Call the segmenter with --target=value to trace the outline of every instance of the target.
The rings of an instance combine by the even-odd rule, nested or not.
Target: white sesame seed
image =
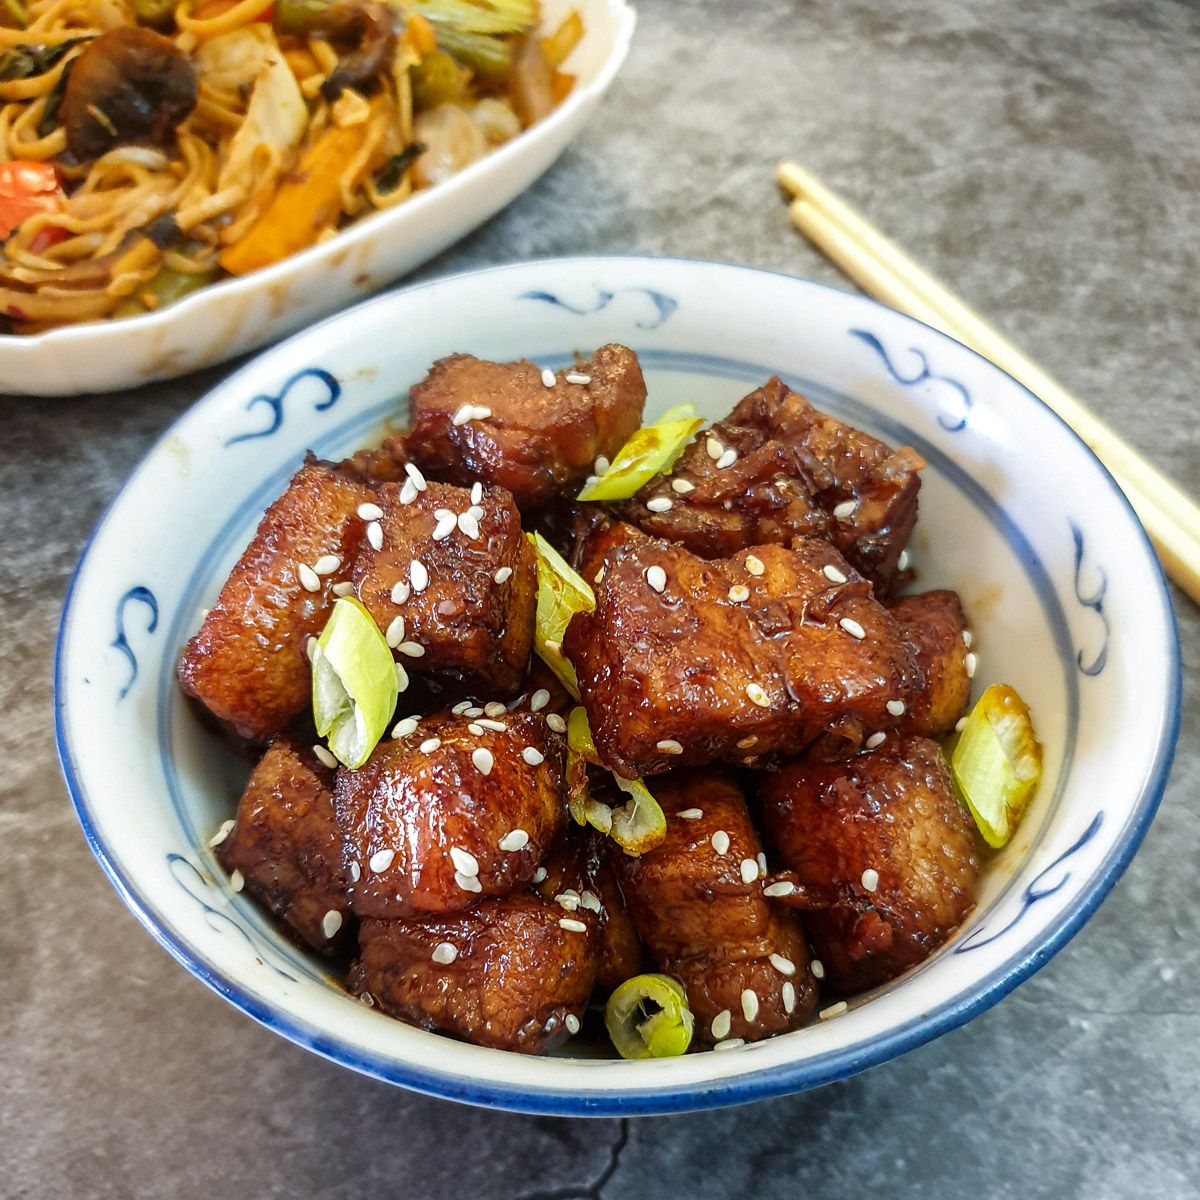
[[[437,944],[431,955],[432,961],[441,965],[448,965],[456,960],[459,952],[457,947],[452,943],[444,941]]]
[[[373,997],[369,991],[363,991],[358,998],[360,1003],[369,1008],[374,1007],[375,1002]]]
[[[866,633],[862,625],[857,621],[852,618],[845,617],[840,619],[838,623],[841,628],[853,637],[859,640],[865,639]]]
[[[579,906],[579,899],[578,895],[572,891],[567,891],[554,897],[556,903],[565,910],[569,912],[574,912],[578,910]]]
[[[903,716],[906,710],[906,703],[902,700],[889,700],[886,705],[887,710],[889,714],[895,717]]]
[[[410,505],[416,500],[420,490],[413,481],[410,479],[405,481],[399,493],[399,501],[401,505],[406,506]]]
[[[494,718],[506,714],[507,709],[504,703],[497,701],[492,701],[484,704],[484,713],[490,718]]]
[[[318,743],[313,745],[312,749],[315,756],[324,766],[330,769],[334,769],[338,766],[338,761],[332,753],[324,746]]]
[[[421,753],[427,754],[432,753],[438,749],[441,745],[441,739],[435,737],[427,739],[420,744],[419,749]]]
[[[717,854],[722,855],[726,854],[730,847],[730,838],[727,832],[723,830],[717,830],[711,836],[710,841],[713,848]]]
[[[611,464],[609,459],[605,455],[600,455],[595,460],[593,470],[597,476],[601,476],[609,470]]]
[[[423,657],[426,652],[425,648],[421,644],[411,641],[402,641],[396,648],[398,652],[408,657],[417,658]]]
[[[794,1011],[796,1003],[796,995],[795,988],[791,981],[785,981],[781,988],[781,997],[785,1013],[789,1015]]]
[[[318,592],[321,588],[321,581],[316,572],[306,564],[298,564],[296,571],[297,578],[303,588],[310,592]]]
[[[736,744],[737,748],[742,749],[747,749],[755,745],[758,741],[757,735],[751,735],[739,740]]]
[[[744,562],[745,568],[752,576],[759,577],[763,575],[765,571],[765,566],[761,560],[756,556],[752,554],[747,556]]]
[[[224,821],[210,839],[208,843],[209,847],[216,847],[223,843],[227,838],[235,825],[235,819],[229,819]]]
[[[706,451],[709,457],[714,461],[719,460],[725,451],[725,448],[718,438],[710,435],[706,438]]]
[[[522,758],[529,766],[539,766],[544,760],[544,755],[534,747],[530,746],[522,749]]]
[[[877,889],[879,882],[879,873],[873,868],[864,869],[861,878],[862,887],[869,892],[874,893]]]
[[[472,722],[467,725],[468,732],[477,737],[482,735],[484,731],[483,726],[476,722]]]
[[[396,648],[404,638],[405,630],[405,621],[403,615],[397,615],[390,623],[385,633],[385,641],[390,648]]]
[[[836,584],[845,584],[849,579],[840,569],[830,564],[822,568],[823,573],[827,579]]]
[[[758,865],[755,859],[747,858],[740,863],[740,874],[743,882],[749,884],[758,878]]]
[[[587,926],[584,922],[571,918],[563,918],[558,921],[558,925],[566,931],[581,933],[587,933]]]
[[[456,846],[450,848],[449,855],[457,872],[466,876],[474,876],[479,874],[479,863],[475,856],[462,848]]]
[[[524,849],[529,843],[530,839],[527,831],[521,828],[517,828],[508,832],[498,843],[499,849],[506,852],[515,852]]]
[[[478,724],[481,728],[496,732],[504,732],[508,729],[504,723],[488,718],[480,718]]]
[[[910,561],[910,556],[908,550],[904,549],[900,553],[897,560],[897,568],[900,572],[906,570]]]
[[[231,873],[230,880],[230,885],[233,892],[239,893],[244,889],[245,879],[243,874],[240,870],[236,869]]]
[[[730,1031],[732,1017],[729,1009],[724,1009],[713,1018],[710,1027],[711,1034],[714,1039],[719,1041],[727,1037]]]
[[[542,369],[541,377],[543,385],[548,388],[554,387],[557,381],[555,373],[549,368]]]
[[[840,1001],[822,1010],[818,1013],[819,1019],[826,1020],[840,1015],[849,1009],[846,1001]]]
[[[547,689],[539,688],[531,695],[530,706],[531,711],[536,713],[546,706],[550,700],[550,693]]]
[[[968,678],[973,678],[977,667],[977,657],[975,653],[970,652],[965,656],[964,665]]]
[[[603,912],[603,905],[599,898],[594,892],[585,889],[581,894],[580,899],[580,904],[584,908],[599,914]]]
[[[567,728],[565,720],[558,713],[549,713],[546,718],[547,726],[553,731],[560,734],[565,733]]]
[[[545,639],[543,643],[544,648],[554,654],[561,654],[561,641],[550,639]]]
[[[389,848],[385,848],[378,851],[373,854],[368,861],[368,866],[371,871],[378,873],[386,871],[393,863],[395,856],[395,851]]]
[[[433,516],[440,520],[450,517],[456,518],[457,514],[448,508],[440,507],[434,510]]]
[[[967,717],[963,716],[955,723],[955,732],[961,733],[967,725]]]
[[[731,466],[737,461],[738,453],[735,449],[729,448],[716,460],[716,469],[726,469]]]
[[[462,404],[452,417],[452,426],[459,427],[471,420],[474,410],[473,406],[469,404]]]
[[[344,581],[333,585],[332,590],[333,594],[339,598],[349,596],[353,594],[355,590],[354,584],[349,581]]]
[[[576,372],[569,372],[564,377],[566,382],[579,385],[585,385],[590,384],[591,380],[590,376]]]
[[[857,506],[857,501],[853,500],[847,500],[834,507],[833,512],[833,516],[839,520],[844,520],[852,516],[856,510]]]
[[[419,468],[413,462],[405,462],[404,469],[409,479],[419,491],[424,491],[428,488],[425,478]]]
[[[767,862],[765,854],[760,851],[756,856],[756,860],[760,875],[765,876],[767,872]]]
[[[694,491],[694,485],[689,480],[682,478],[676,478],[671,481],[671,488],[678,494],[684,495]]]
[[[756,992],[752,989],[744,989],[741,994],[741,1003],[744,1017],[747,1022],[755,1022],[759,1012],[759,1000]]]
[[[384,515],[383,510],[376,504],[367,502],[360,505],[357,509],[357,514],[359,518],[365,521],[370,522],[381,520]]]
[[[460,531],[471,540],[478,540],[480,535],[478,520],[470,511],[460,513],[457,519],[457,524]]]
[[[338,555],[332,554],[328,554],[319,558],[313,565],[313,569],[318,576],[327,576],[337,571],[341,564],[341,559]]]
[[[472,761],[477,770],[482,774],[486,776],[490,774],[494,764],[494,757],[491,751],[483,747],[479,747],[472,752]]]
[[[472,486],[470,492],[470,499],[473,506],[480,504],[483,494],[483,489],[481,481],[476,481]]]
[[[326,939],[332,939],[342,927],[343,923],[343,916],[341,912],[335,909],[331,909],[326,912],[322,919],[322,931]]]
[[[511,567],[505,566],[498,569],[493,576],[494,581],[498,584],[503,584],[512,576],[513,572]]]
[[[750,593],[748,588],[744,585],[733,585],[728,592],[728,597],[731,602],[736,603],[741,603],[748,599]]]
[[[668,511],[673,507],[673,503],[671,499],[666,497],[655,497],[648,501],[646,505],[647,510],[653,513],[663,513]]]
[[[865,742],[866,749],[873,750],[882,745],[886,740],[886,733],[879,731],[868,736]]]
[[[456,884],[460,889],[468,892],[477,893],[482,892],[482,885],[477,876],[473,875],[467,875],[460,872],[456,872],[454,878]]]
[[[535,871],[531,881],[535,883],[534,884],[544,882],[548,875],[548,870],[544,867],[538,867]]]
[[[454,705],[451,710],[452,714],[457,715],[462,715],[466,710],[472,706],[472,702],[469,700],[464,700]]]
[[[731,1050],[745,1045],[745,1040],[741,1038],[729,1038],[716,1043],[713,1047],[714,1051],[722,1051]]]
[[[379,522],[375,521],[369,523],[366,528],[366,534],[367,540],[372,549],[378,551],[382,549],[383,543],[383,534],[382,527]]]
[[[670,755],[678,755],[683,753],[683,747],[681,743],[674,739],[661,739],[656,744],[656,748],[662,753]]]
[[[676,815],[678,818],[691,821],[700,820],[703,816],[703,810],[699,808],[694,807],[679,811]]]
[[[441,541],[450,536],[457,526],[457,518],[455,514],[451,513],[445,516],[438,518],[431,536],[433,541]]]
[[[402,693],[408,689],[410,681],[408,674],[403,664],[397,662],[395,665],[398,691]]]
[[[972,631],[968,629],[964,629],[962,633],[962,640],[967,649],[970,649],[973,643],[973,636]]]
[[[347,877],[351,883],[356,883],[360,879],[361,871],[359,864],[356,860],[351,860],[348,865],[347,870]]]
[[[405,581],[401,580],[394,584],[390,594],[391,601],[395,604],[400,605],[404,603],[408,600],[410,593],[410,585]]]
[[[771,953],[768,957],[772,965],[782,974],[786,976],[790,976],[794,974],[796,969],[794,962],[782,955],[775,953]]]
[[[795,884],[789,881],[784,880],[775,882],[768,885],[763,888],[763,894],[768,897],[775,898],[788,896],[794,893],[796,889]]]
[[[766,708],[770,707],[770,701],[763,688],[757,682],[746,685],[745,692],[746,696],[756,705],[760,707]]]
[[[306,656],[310,663],[314,661],[317,655],[319,648],[318,638],[309,634],[306,640],[305,645],[305,650]],[[336,594],[337,588],[335,585],[334,591]]]
[[[482,715],[484,711],[482,707],[471,705],[464,710],[463,714],[469,718],[473,719]]]
[[[818,980],[825,978],[825,969],[823,963],[818,959],[813,959],[810,965],[811,974]]]
[[[571,1036],[579,1033],[581,1026],[579,1018],[573,1014],[568,1014],[565,1019],[564,1025]]]
[[[666,586],[667,579],[665,571],[660,565],[653,565],[645,570],[645,577],[648,585],[655,591],[659,593],[663,592]]]

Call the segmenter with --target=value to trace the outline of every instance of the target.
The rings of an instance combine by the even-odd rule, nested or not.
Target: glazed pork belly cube
[[[677,542],[702,557],[723,557],[758,544],[788,544],[794,537],[825,537],[884,594],[917,517],[918,472],[926,464],[910,447],[895,451],[879,440],[814,408],[808,401],[775,377],[744,398],[727,418],[701,433],[677,460],[669,477],[658,476],[643,487],[632,501],[617,508],[621,516],[653,535]]]
[[[508,696],[520,686],[532,647],[536,606],[536,554],[521,530],[520,517],[507,490],[478,485],[472,490],[421,480],[423,491],[412,482],[384,484],[377,493],[379,538],[362,545],[351,575],[360,599],[392,643],[406,671],[449,673],[466,685]]]
[[[561,907],[525,890],[507,897],[485,899],[466,912],[416,919],[364,920],[359,931],[360,954],[350,974],[351,990],[389,1015],[426,1030],[437,1030],[480,1045],[540,1055],[564,1043],[578,1028],[593,988],[596,966],[596,917],[587,910],[567,915]]]
[[[901,598],[888,606],[891,614],[900,625],[904,636],[922,669],[926,684],[909,698],[900,728],[903,733],[932,737],[948,734],[969,709],[974,659],[969,650],[970,638],[958,594],[950,590],[939,590]]]
[[[764,895],[765,858],[742,793],[733,779],[719,772],[676,772],[656,782],[655,795],[668,818],[665,840],[637,859],[614,851],[609,856],[638,931],[661,971],[681,979],[696,1021],[696,1041],[711,1044],[733,1037],[751,1041],[801,1026],[816,1005],[817,985],[810,971],[807,945],[796,916],[773,905]]]
[[[255,767],[240,798],[234,823],[218,832],[217,859],[229,874],[240,873],[246,891],[291,927],[310,945],[325,953],[334,953],[353,940],[354,919],[351,915],[347,881],[342,868],[342,840],[334,817],[333,798],[334,771],[319,762],[311,749],[284,737],[273,742]]]
[[[310,460],[293,478],[286,492],[267,510],[252,540],[180,658],[177,673],[184,691],[244,737],[262,741],[281,731],[311,700],[311,672],[306,652],[308,637],[321,634],[335,599],[332,588],[344,579],[365,535],[367,522],[358,514],[361,507],[375,502],[374,492],[325,465]]]
[[[577,614],[569,624],[563,648],[574,665],[597,750],[607,766],[628,778],[658,773],[679,765],[724,761],[750,763],[796,754],[818,740],[823,757],[845,757],[896,725],[903,704],[921,678],[895,620],[872,598],[870,587],[827,542],[807,538],[791,550],[775,546],[758,547],[727,560],[707,561],[671,544],[649,539],[618,546],[607,554],[594,612]]]
[[[531,880],[540,861],[564,823],[563,780],[564,739],[549,729],[543,716],[516,712],[500,717],[436,716],[420,720],[414,731],[381,743],[360,770],[338,770],[334,808],[342,836],[353,907],[359,916],[387,918],[460,911],[485,896],[503,896]]]
[[[937,744],[924,738],[896,736],[878,750],[835,765],[795,760],[776,773],[760,775],[759,790],[764,831],[790,874],[780,881],[793,880],[813,949],[832,987],[849,995],[885,983],[926,958],[950,936],[974,905],[981,844],[971,816],[953,793],[947,765]]]
[[[522,510],[535,508],[573,494],[592,472],[598,455],[612,457],[640,425],[646,390],[637,355],[622,345],[602,345],[589,360],[580,360],[573,369],[555,374],[552,386],[545,386],[542,369],[528,361],[501,364],[458,354],[437,361],[424,380],[410,390],[411,429],[399,445],[388,443],[394,457],[407,456],[431,476],[468,486],[477,478],[508,489]]]

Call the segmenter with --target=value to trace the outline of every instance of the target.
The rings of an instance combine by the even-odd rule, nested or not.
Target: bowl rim
[[[989,1008],[1047,963],[1089,920],[1132,860],[1157,812],[1173,762],[1181,724],[1182,664],[1177,620],[1166,576],[1137,514],[1107,468],[1065,420],[1031,390],[976,351],[931,326],[876,301],[823,282],[768,268],[680,256],[595,254],[557,256],[459,271],[383,292],[333,314],[268,347],[207,390],[174,419],[145,452],[105,506],[83,545],[64,596],[54,654],[53,695],[56,750],[72,804],[88,845],[121,898],[156,941],[186,969],[244,1013],[294,1043],[360,1073],[428,1095],[511,1111],[552,1115],[608,1116],[695,1111],[784,1095],[851,1076],[914,1049],[958,1027]],[[495,1084],[475,1076],[465,1086],[456,1075],[407,1066],[397,1071],[393,1059],[373,1059],[329,1032],[257,999],[232,978],[205,963],[182,938],[163,927],[149,898],[140,894],[94,824],[85,787],[73,759],[66,725],[63,682],[65,641],[75,590],[93,545],[128,487],[194,410],[216,390],[227,388],[258,367],[259,360],[371,305],[386,303],[397,295],[522,268],[604,264],[667,264],[760,274],[850,296],[906,321],[980,360],[985,369],[1004,375],[1055,420],[1083,451],[1127,513],[1151,563],[1163,615],[1168,654],[1164,717],[1149,770],[1116,842],[1073,899],[1049,925],[1036,945],[1025,944],[996,969],[992,980],[972,995],[947,1001],[867,1043],[829,1051],[819,1057],[779,1065],[702,1085],[665,1085],[652,1089],[622,1090],[615,1088],[589,1094],[570,1082],[555,1088]]]

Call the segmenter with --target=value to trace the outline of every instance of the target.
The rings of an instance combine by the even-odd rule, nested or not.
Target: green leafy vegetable
[[[540,533],[526,533],[537,553],[538,594],[535,627],[535,645],[538,653],[574,697],[579,698],[578,683],[573,666],[562,652],[561,645],[568,624],[575,613],[592,611],[595,606],[595,598],[591,588],[565,561]]]
[[[501,83],[512,69],[513,39],[526,36],[537,20],[537,0],[410,0],[412,10],[429,20],[435,31],[439,48],[470,69],[482,80],[489,83]]]
[[[703,422],[696,414],[692,405],[686,404],[672,407],[655,422],[636,431],[625,444],[600,478],[588,484],[577,496],[580,501],[607,501],[629,499],[656,474],[669,472],[674,463]]]

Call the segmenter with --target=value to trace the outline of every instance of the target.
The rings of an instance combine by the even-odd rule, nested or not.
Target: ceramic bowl
[[[526,1111],[597,1114],[678,1110],[728,1104],[811,1087],[860,1071],[956,1027],[995,1002],[1049,959],[1091,915],[1139,846],[1163,790],[1177,732],[1180,672],[1172,610],[1157,560],[1124,497],[1084,444],[1041,402],[994,366],[942,334],[857,295],[749,268],[673,260],[577,257],[465,274],[382,296],[310,329],[241,369],[182,416],[143,460],[96,528],[76,571],[64,608],[56,671],[56,711],[61,762],[87,839],[123,898],[170,953],[233,1004],[285,1037],[358,1071],[440,1096]],[[558,369],[605,341],[621,341],[639,352],[650,390],[649,414],[686,399],[714,419],[774,372],[829,411],[896,444],[912,444],[928,461],[911,551],[921,587],[956,587],[977,637],[976,689],[1005,680],[1029,701],[1045,751],[1045,780],[1015,839],[986,868],[976,909],[946,947],[905,977],[854,1001],[842,1016],[742,1048],[642,1063],[609,1060],[602,1044],[577,1038],[560,1057],[534,1058],[460,1043],[386,1018],[349,997],[316,959],[296,949],[248,897],[232,893],[207,840],[233,809],[245,771],[199,723],[174,683],[174,661],[258,523],[308,450],[334,460],[371,439],[387,419],[403,419],[405,391],[436,358],[458,350],[501,360],[524,356]]]
[[[581,11],[586,33],[563,67],[578,77],[570,95],[549,117],[441,185],[420,192],[405,203],[358,221],[329,240],[250,275],[223,280],[157,312],[119,321],[92,322],[26,337],[0,335],[0,393],[49,396],[91,393],[132,387],[216,364],[282,337],[400,277],[478,227],[536,181],[589,120],[627,55],[636,17],[628,0],[542,0],[543,28],[554,29],[572,7]]]

